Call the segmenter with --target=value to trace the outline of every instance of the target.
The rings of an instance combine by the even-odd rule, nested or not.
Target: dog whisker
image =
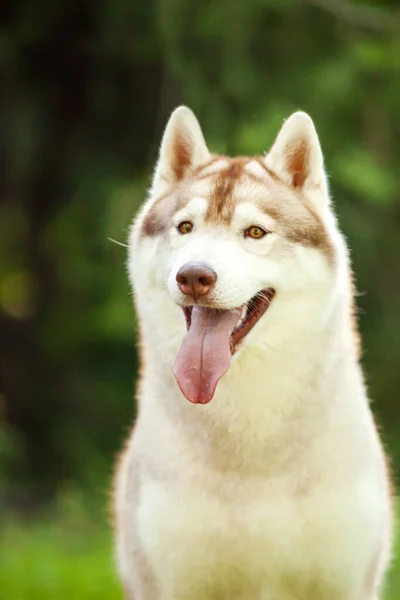
[[[120,242],[112,238],[108,237],[107,240],[112,242],[116,244],[117,245],[127,248],[130,247],[127,244]]]

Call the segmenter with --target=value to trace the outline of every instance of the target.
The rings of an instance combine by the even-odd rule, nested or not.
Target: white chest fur
[[[285,490],[284,481],[270,481],[260,482],[245,480],[239,483],[246,490],[230,501],[207,493],[201,486],[167,486],[149,481],[143,488],[138,514],[140,535],[151,566],[158,575],[166,598],[249,598],[291,600],[320,600],[361,600],[365,584],[366,565],[371,562],[382,522],[379,516],[379,503],[375,497],[373,506],[365,507],[361,494],[371,492],[373,485],[359,483],[338,492],[333,489],[315,490],[310,494],[294,497]],[[238,491],[237,485],[225,480],[232,496]]]
[[[176,390],[159,397],[157,376],[143,380],[142,393],[146,396],[130,453],[132,460],[141,455],[143,464],[138,505],[131,507],[137,518],[137,534],[152,572],[156,574],[163,600],[227,598],[270,600],[367,600],[368,578],[382,550],[382,532],[388,528],[389,511],[383,459],[361,383],[348,371],[343,371],[339,386],[332,380],[325,389],[306,387],[306,379],[296,387],[270,364],[269,392],[262,385],[266,372],[238,361],[208,407],[198,407],[176,397]],[[245,367],[251,382],[257,381],[259,385],[248,384],[240,371]],[[174,389],[171,381],[165,381],[167,390]],[[354,393],[340,393],[350,385]],[[254,355],[248,359],[257,366]]]

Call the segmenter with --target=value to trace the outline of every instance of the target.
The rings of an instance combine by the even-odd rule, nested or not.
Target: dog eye
[[[251,226],[244,232],[245,236],[245,237],[249,237],[253,239],[259,239],[265,236],[268,232],[262,228],[258,226]]]
[[[177,228],[180,233],[183,234],[187,234],[192,232],[193,228],[193,224],[189,221],[184,221],[180,223]]]

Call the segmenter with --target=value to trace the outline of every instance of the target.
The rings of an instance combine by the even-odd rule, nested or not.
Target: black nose
[[[184,295],[192,296],[196,302],[199,297],[207,295],[215,284],[217,279],[217,274],[207,264],[199,262],[189,262],[180,268],[176,276],[176,280],[181,291]]]

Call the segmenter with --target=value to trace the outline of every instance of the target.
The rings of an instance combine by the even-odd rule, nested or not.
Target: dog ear
[[[267,166],[292,188],[303,190],[314,197],[317,204],[328,203],[328,189],[321,146],[312,119],[305,113],[300,111],[291,115],[284,123],[271,149],[265,159]]]
[[[210,154],[197,118],[191,110],[184,106],[179,106],[172,114],[167,124],[161,143],[158,161],[156,167],[151,190],[152,194],[163,194],[169,187],[183,179],[189,171],[206,162],[210,159]]]

